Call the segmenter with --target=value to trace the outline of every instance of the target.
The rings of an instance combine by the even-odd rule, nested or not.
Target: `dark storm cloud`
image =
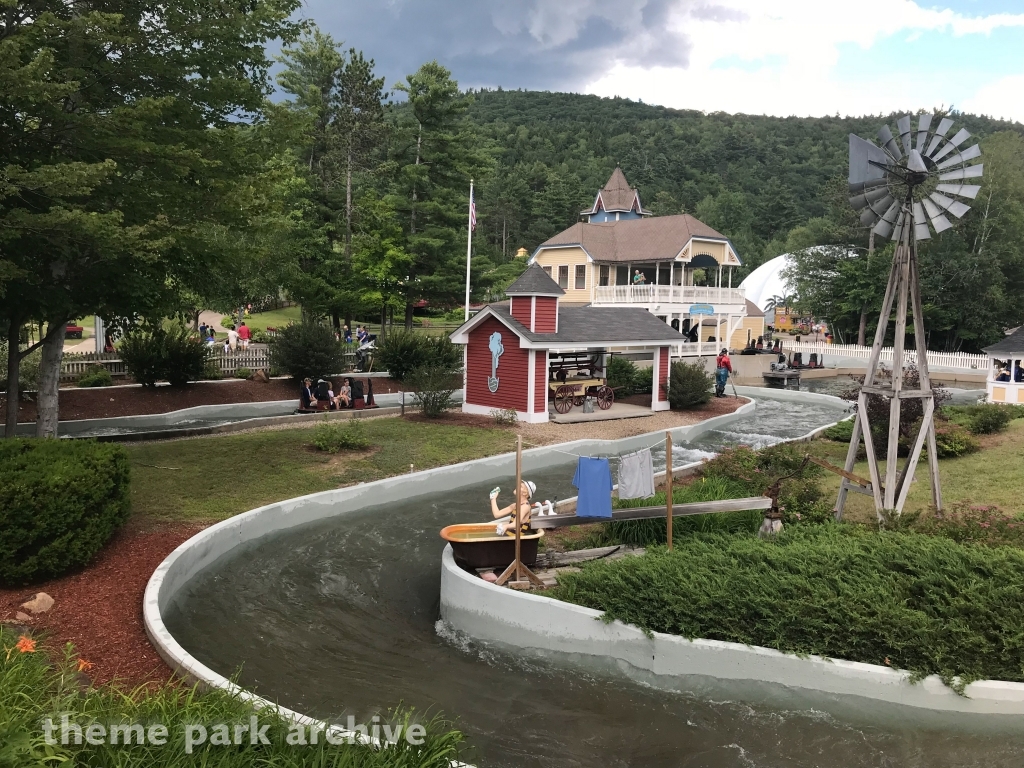
[[[307,0],[302,13],[347,46],[355,47],[376,60],[378,71],[387,76],[389,87],[426,61],[435,59],[452,70],[462,87],[494,87],[557,90],[579,90],[616,62],[644,66],[686,66],[691,45],[685,37],[668,29],[672,12],[687,7],[705,16],[726,11],[709,4],[681,0],[468,0],[381,0],[368,2],[356,0]]]

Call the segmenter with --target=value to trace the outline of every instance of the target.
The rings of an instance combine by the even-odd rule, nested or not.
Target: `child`
[[[351,404],[351,388],[349,379],[345,378],[342,382],[337,399],[339,407],[349,408]]]
[[[494,488],[490,494],[491,510],[494,518],[498,519],[510,516],[509,522],[502,521],[498,522],[495,530],[499,536],[507,534],[515,535],[516,518],[521,523],[521,532],[527,532],[530,527],[531,506],[530,501],[537,486],[531,481],[524,480],[521,484],[518,496],[518,516],[515,512],[517,503],[511,504],[499,510],[496,500],[501,488]]]

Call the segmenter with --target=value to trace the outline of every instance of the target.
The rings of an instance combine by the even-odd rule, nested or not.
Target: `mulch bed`
[[[116,681],[129,689],[147,683],[165,682],[172,677],[172,671],[160,658],[146,637],[143,623],[142,606],[146,583],[160,562],[179,545],[200,530],[202,525],[177,525],[145,529],[133,524],[118,533],[90,566],[77,573],[28,587],[0,589],[0,622],[21,625],[15,619],[19,606],[38,592],[45,592],[56,601],[51,609],[24,623],[37,638],[41,633],[52,648],[58,649],[71,642],[78,656],[92,664],[87,676],[97,685]]]
[[[291,380],[274,379],[267,383],[245,380],[194,383],[179,389],[166,386],[151,388],[138,386],[107,388],[62,388],[59,395],[60,420],[71,420],[128,416],[164,413],[196,406],[295,399],[297,405],[299,386]],[[400,385],[388,378],[373,378],[373,394],[386,394],[400,391]],[[22,399],[19,408],[18,423],[34,422],[36,418],[36,402]],[[0,420],[6,419],[6,397],[0,394]],[[335,392],[340,385],[340,376],[336,381]]]

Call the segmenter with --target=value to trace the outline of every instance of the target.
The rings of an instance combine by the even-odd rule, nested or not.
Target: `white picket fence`
[[[122,377],[127,375],[127,369],[117,352],[93,353],[69,353],[64,355],[62,361],[61,382],[74,382],[93,366],[100,364],[108,370],[113,377]],[[223,352],[220,344],[211,358],[212,362],[218,367],[222,375],[230,377],[239,369],[246,368],[252,371],[261,370],[269,370],[271,366],[268,349],[265,344],[253,344],[246,350],[239,349],[234,352]],[[345,352],[345,371],[352,370],[355,364],[355,352]]]
[[[787,340],[783,336],[783,348],[787,355],[793,352],[802,352],[805,365],[812,353],[818,354],[819,361],[824,358],[831,365],[836,357],[869,360],[871,352],[871,347],[850,344],[796,343]],[[989,363],[986,354],[951,353],[927,351],[927,360],[929,369],[945,368],[960,370],[974,370],[985,372]],[[890,346],[882,349],[880,361],[888,366],[892,366],[893,350]],[[906,350],[904,354],[906,364],[917,364],[917,350]]]

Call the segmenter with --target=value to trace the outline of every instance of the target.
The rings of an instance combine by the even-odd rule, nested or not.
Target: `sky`
[[[462,88],[520,88],[619,96],[674,108],[785,116],[862,115],[945,106],[1024,122],[1024,0],[718,0],[307,0],[301,12],[347,47],[356,47],[375,60],[390,87],[431,58],[450,68]]]

